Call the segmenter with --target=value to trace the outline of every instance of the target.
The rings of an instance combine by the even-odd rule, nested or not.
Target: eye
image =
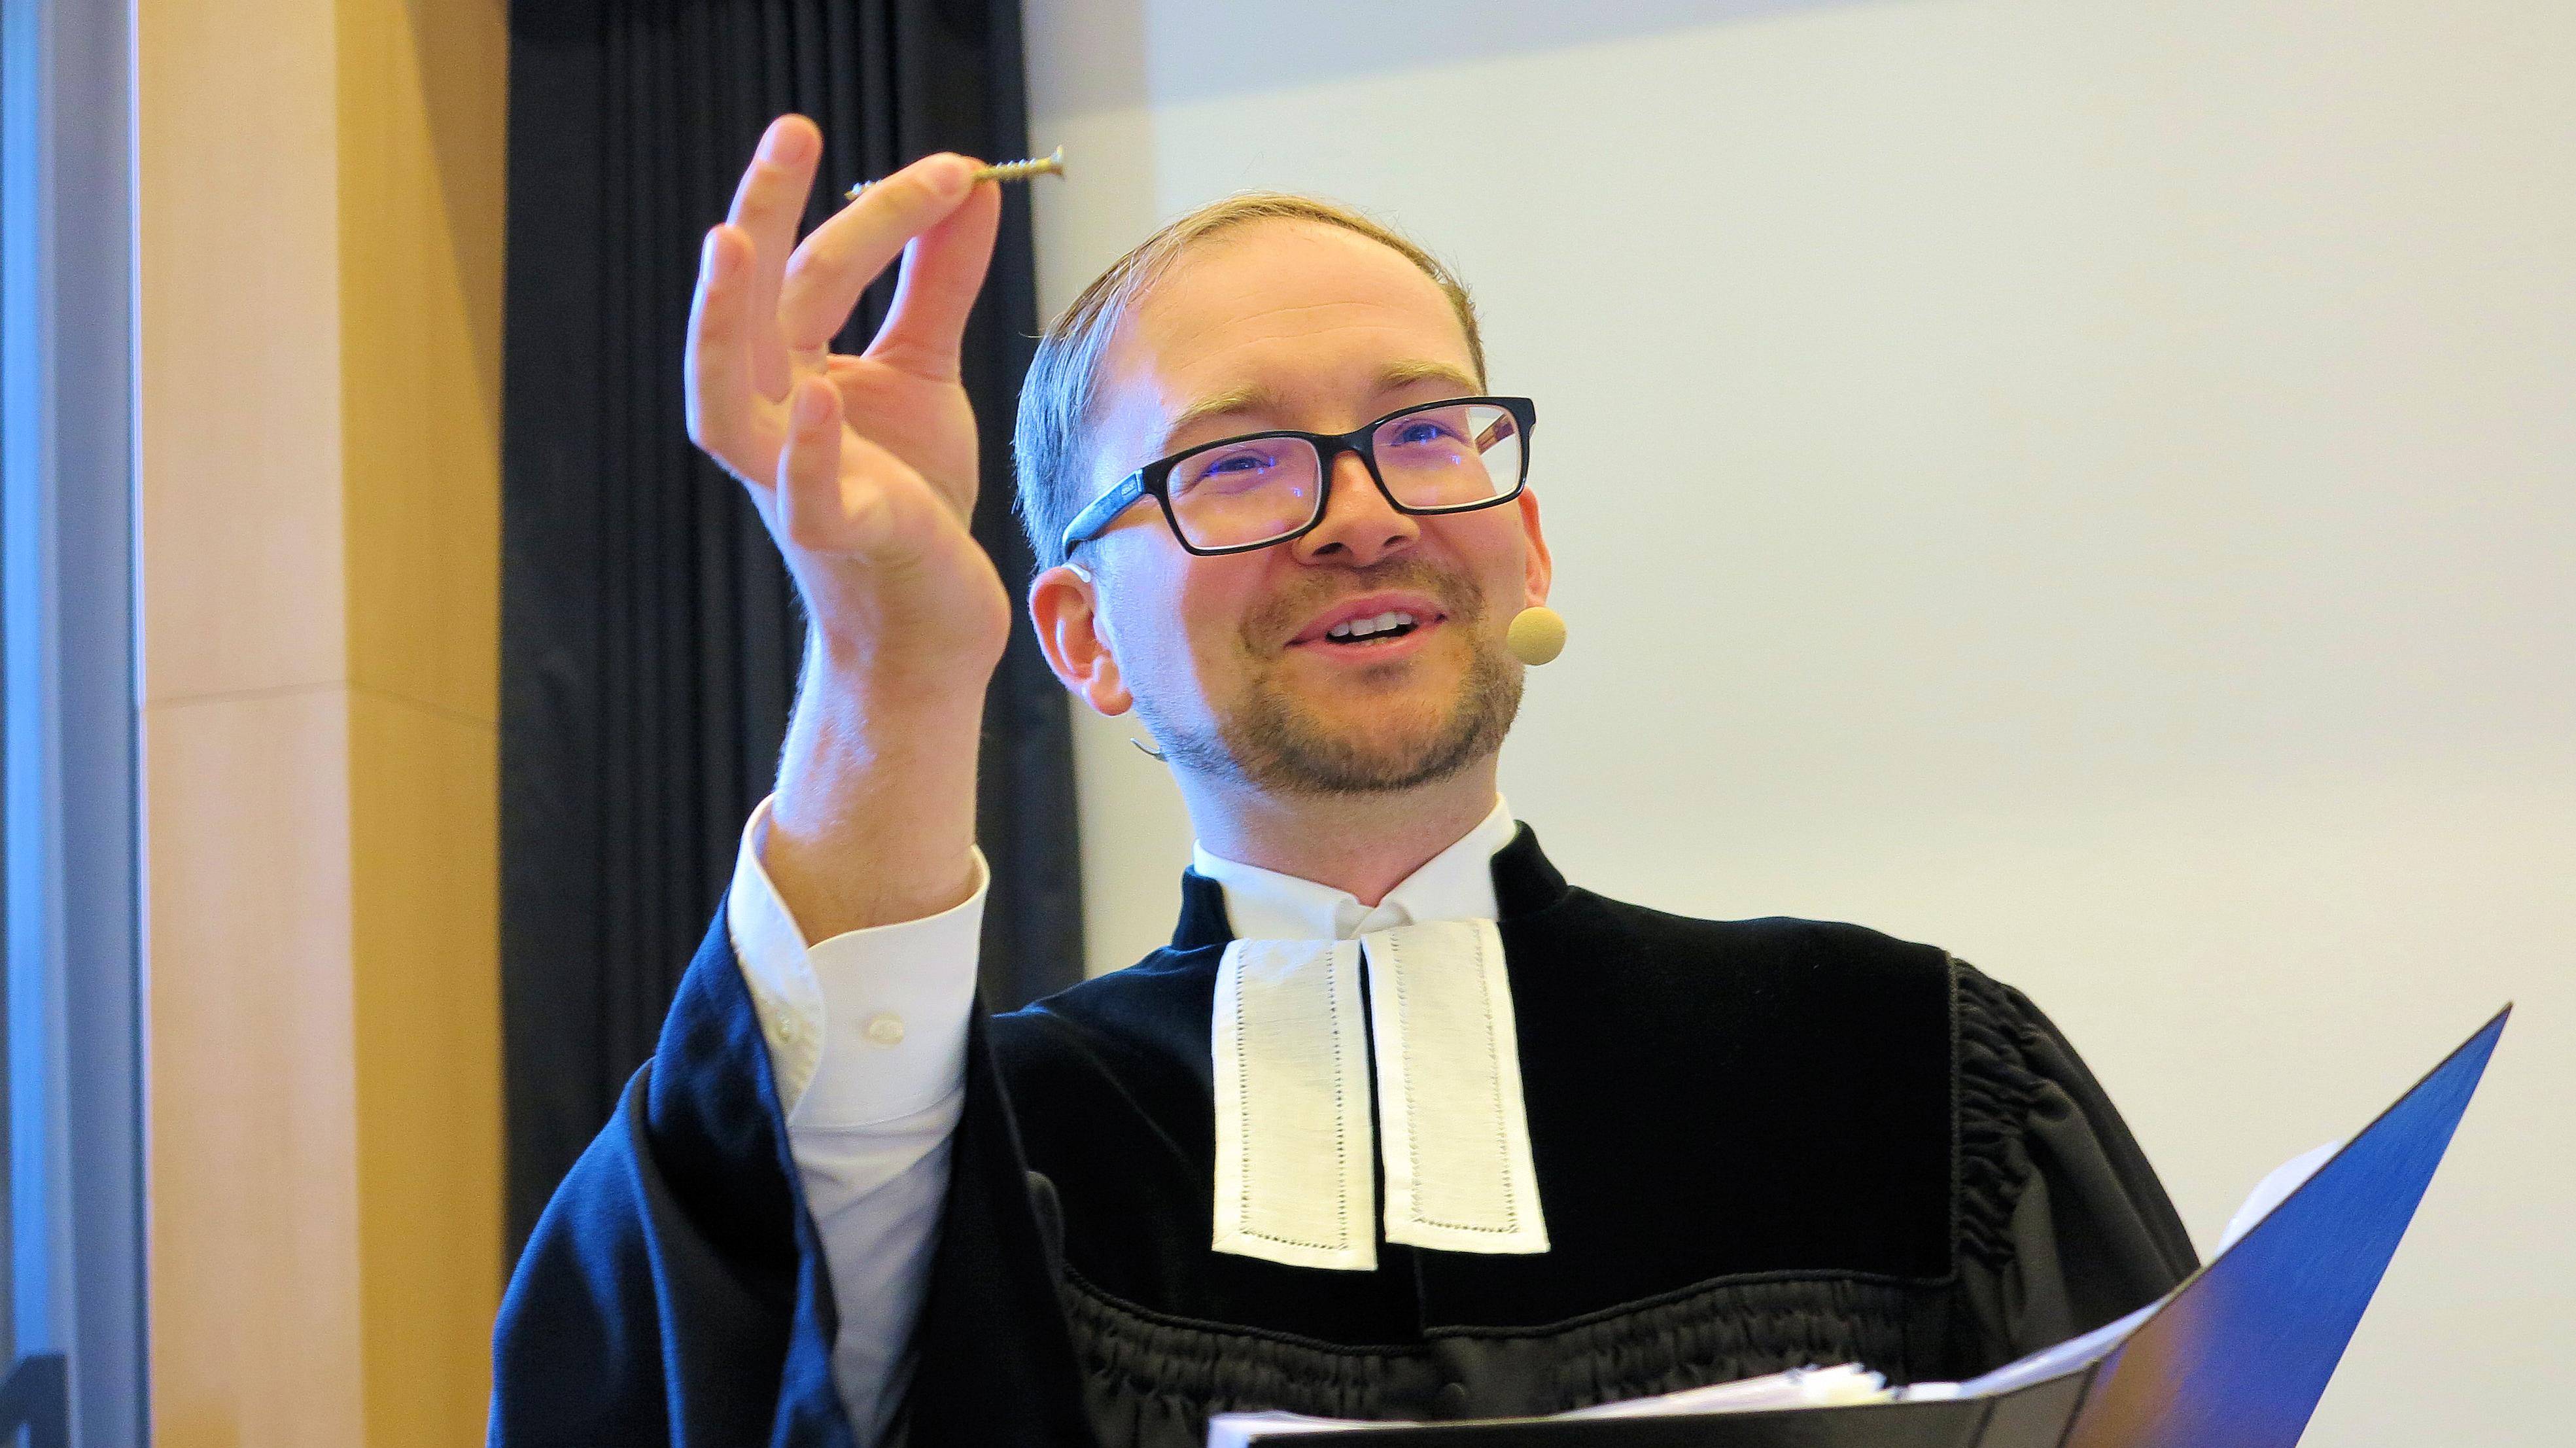
[[[1175,493],[1186,493],[1207,487],[1233,493],[1261,486],[1280,474],[1286,462],[1282,448],[1272,441],[1221,447],[1188,458],[1172,477]]]
[[[1423,414],[1400,419],[1389,426],[1382,438],[1382,446],[1421,448],[1460,440],[1462,435],[1451,419],[1443,415]]]
[[[1202,475],[1210,477],[1251,474],[1266,470],[1275,464],[1275,460],[1267,456],[1246,452],[1223,455],[1201,470]]]

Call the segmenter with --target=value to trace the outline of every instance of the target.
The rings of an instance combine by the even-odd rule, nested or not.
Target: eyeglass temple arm
[[[1062,536],[1061,546],[1066,551],[1098,534],[1114,518],[1144,495],[1143,474],[1139,469],[1082,510],[1067,526]]]

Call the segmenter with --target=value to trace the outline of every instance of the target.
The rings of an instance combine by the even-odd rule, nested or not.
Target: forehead
[[[1373,389],[1390,360],[1445,361],[1472,375],[1473,366],[1465,332],[1448,297],[1429,275],[1399,252],[1343,227],[1294,218],[1244,223],[1197,244],[1146,292],[1107,350],[1101,395],[1114,432],[1177,415],[1203,397],[1253,388],[1300,409],[1325,408]]]

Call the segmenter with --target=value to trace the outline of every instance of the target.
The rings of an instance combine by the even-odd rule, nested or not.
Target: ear
[[[1546,603],[1552,582],[1552,560],[1541,526],[1538,500],[1533,489],[1525,486],[1515,503],[1525,536],[1525,607]]]
[[[1099,608],[1096,586],[1079,565],[1065,564],[1043,571],[1032,580],[1029,590],[1029,609],[1041,650],[1051,670],[1068,689],[1101,715],[1114,716],[1126,713],[1134,701],[1122,684],[1120,671]]]

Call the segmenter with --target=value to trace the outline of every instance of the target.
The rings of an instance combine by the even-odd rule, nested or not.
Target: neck
[[[1272,795],[1238,785],[1212,782],[1185,771],[1174,771],[1200,844],[1213,855],[1345,890],[1365,905],[1376,906],[1391,889],[1482,822],[1497,802],[1496,759],[1489,755],[1448,778],[1409,790],[1367,795]]]

